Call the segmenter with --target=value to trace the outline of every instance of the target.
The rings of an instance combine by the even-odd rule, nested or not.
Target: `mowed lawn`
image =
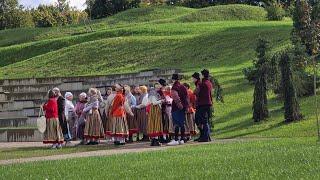
[[[247,141],[219,143],[207,145],[191,146],[157,152],[128,154],[124,155],[22,164],[0,167],[1,179],[133,179],[159,179],[163,178],[178,179],[319,179],[320,150],[316,138],[317,133],[315,113],[314,97],[307,97],[299,99],[304,120],[289,124],[283,124],[283,103],[270,91],[268,95],[269,101],[270,119],[260,123],[253,123],[252,116],[253,86],[246,81],[242,72],[243,68],[250,66],[256,55],[254,51],[258,37],[269,39],[273,52],[289,44],[292,21],[270,22],[246,16],[240,20],[229,18],[225,20],[213,18],[219,13],[213,9],[198,10],[183,8],[156,8],[130,11],[92,23],[96,32],[86,32],[85,26],[75,26],[63,28],[38,29],[34,31],[27,29],[13,31],[9,30],[0,32],[0,65],[0,78],[44,77],[61,75],[70,76],[121,73],[132,72],[152,68],[180,68],[185,75],[184,81],[191,82],[191,74],[204,68],[209,69],[222,85],[226,103],[215,102],[214,125],[213,137],[220,139],[241,138]],[[24,157],[43,156],[104,149],[109,147],[89,148],[85,147],[78,150],[74,148],[67,148],[60,151],[53,151],[42,148],[25,148],[0,151],[0,159],[8,159]],[[21,36],[22,31],[31,36]],[[12,37],[13,41],[5,37]],[[199,22],[203,18],[205,22]]]
[[[194,146],[187,146],[183,148],[177,148],[154,152],[140,153],[135,153],[102,157],[81,158],[77,159],[21,164],[0,167],[1,179],[320,179],[320,158],[319,144],[317,144],[315,138],[283,138],[281,139],[259,140],[232,142]]]

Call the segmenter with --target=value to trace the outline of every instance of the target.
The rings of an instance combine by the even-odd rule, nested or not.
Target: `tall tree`
[[[286,51],[282,53],[280,61],[281,76],[282,86],[283,84],[284,104],[285,112],[284,116],[285,118],[285,122],[291,122],[301,120],[303,117],[301,113],[300,112],[300,108],[297,97],[296,89],[294,84],[292,68],[292,56],[293,56],[292,52],[289,51],[291,50],[286,50]]]
[[[267,118],[269,114],[267,106],[268,103],[267,98],[267,74],[268,64],[267,60],[266,53],[269,47],[268,48],[268,43],[267,41],[263,39],[258,39],[258,44],[256,50],[258,57],[254,62],[255,67],[257,71],[256,70],[255,79],[254,97],[253,106],[253,118],[255,122],[258,122],[263,120]]]
[[[57,6],[60,12],[64,12],[69,10],[70,9],[69,4],[67,0],[57,0]]]

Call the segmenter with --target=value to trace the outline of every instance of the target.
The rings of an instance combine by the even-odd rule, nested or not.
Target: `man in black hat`
[[[179,74],[173,74],[172,77],[172,81],[173,79],[174,83],[172,87],[172,96],[173,100],[172,105],[172,115],[174,126],[175,134],[175,138],[167,145],[175,145],[184,144],[185,140],[184,138],[185,136],[185,129],[186,113],[188,106],[189,108],[188,95],[187,88],[180,83],[180,78]],[[179,138],[179,130],[181,134],[181,137],[179,141]]]
[[[202,77],[203,77],[201,83],[200,81],[196,84],[196,88],[195,93],[197,97],[196,104],[197,105],[196,110],[196,121],[198,126],[200,130],[200,136],[198,140],[198,142],[206,142],[211,141],[210,135],[209,120],[211,116],[212,111],[211,110],[212,104],[213,106],[212,99],[212,92],[213,86],[209,79],[209,70],[205,69],[201,71]]]

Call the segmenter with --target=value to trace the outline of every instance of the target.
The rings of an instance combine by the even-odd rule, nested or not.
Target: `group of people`
[[[151,141],[151,146],[161,146],[162,142],[168,145],[176,145],[183,144],[190,140],[199,133],[199,137],[193,140],[200,142],[206,142],[211,141],[210,134],[209,120],[212,114],[212,93],[213,85],[209,79],[209,71],[205,69],[201,71],[202,79],[200,78],[200,74],[196,72],[192,75],[193,81],[195,85],[195,89],[191,90],[189,84],[180,82],[181,76],[178,74],[172,74],[172,84],[168,84],[165,79],[160,79],[152,87],[142,86],[131,87],[127,85],[116,84],[111,87],[106,89],[106,93],[103,97],[97,88],[90,88],[88,93],[80,93],[77,104],[73,105],[73,94],[70,92],[66,92],[64,98],[58,88],[54,88],[48,92],[49,99],[42,107],[45,112],[46,122],[46,128],[43,143],[52,144],[52,148],[61,148],[64,142],[67,144],[74,140],[80,139],[80,145],[92,145],[99,144],[100,140],[104,139],[117,145],[121,145],[134,142],[134,135],[137,141]]]

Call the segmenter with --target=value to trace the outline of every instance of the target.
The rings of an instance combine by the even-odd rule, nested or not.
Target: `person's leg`
[[[203,136],[201,140],[198,141],[205,142],[206,142],[210,140],[210,131],[209,122],[210,112],[211,114],[210,106],[204,106],[200,108],[203,110],[202,116],[202,120],[201,124],[203,125]]]
[[[203,135],[203,128],[201,123],[202,119],[201,121],[202,115],[202,109],[200,106],[196,108],[195,119],[196,126],[197,126],[199,130],[199,134],[200,134],[198,138],[195,139],[195,141],[199,141],[197,140],[202,139]]]

